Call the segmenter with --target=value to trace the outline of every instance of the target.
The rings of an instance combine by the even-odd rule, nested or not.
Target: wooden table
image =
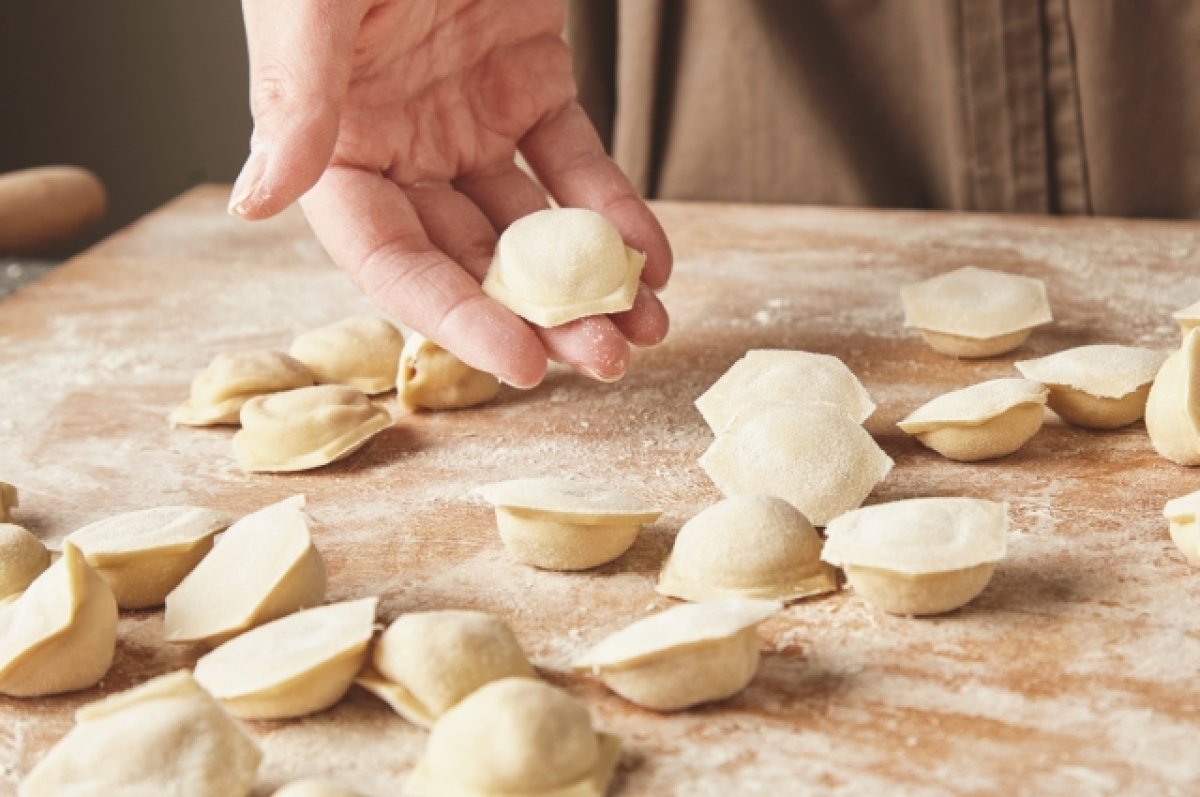
[[[638,353],[627,378],[604,386],[557,369],[532,393],[505,392],[495,404],[474,411],[406,417],[348,462],[298,476],[244,476],[232,462],[228,430],[170,429],[165,418],[197,370],[219,351],[251,347],[286,347],[294,334],[369,307],[326,258],[297,211],[253,226],[225,216],[223,189],[203,188],[186,195],[0,304],[0,478],[22,489],[17,519],[52,544],[81,524],[119,511],[190,501],[243,513],[294,493],[306,492],[330,572],[330,600],[380,594],[382,620],[410,610],[463,606],[492,611],[512,624],[536,665],[590,704],[597,725],[625,737],[624,755],[612,795],[776,795],[1195,794],[1200,786],[1200,621],[1193,572],[1170,543],[1160,511],[1165,499],[1200,488],[1200,474],[1156,458],[1141,425],[1110,433],[1084,432],[1053,421],[1017,455],[972,466],[945,461],[899,434],[894,421],[939,392],[1014,372],[1010,358],[961,363],[935,355],[901,325],[900,286],[960,265],[976,264],[1044,278],[1058,319],[1016,353],[1024,358],[1095,341],[1174,347],[1178,335],[1168,313],[1200,297],[1200,225],[660,203],[657,208],[677,251],[677,273],[664,296],[675,325],[666,345]],[[1008,557],[983,595],[962,611],[935,620],[886,617],[849,592],[799,603],[763,626],[765,657],[757,680],[743,695],[720,705],[668,716],[637,710],[587,678],[561,672],[591,641],[668,603],[652,587],[678,526],[720,496],[695,462],[712,437],[690,403],[747,348],[799,348],[836,354],[861,377],[881,407],[867,425],[898,465],[869,501],[929,495],[968,495],[1008,501],[1013,521]],[[543,573],[518,564],[501,547],[489,509],[467,497],[474,486],[539,473],[592,478],[637,491],[668,510],[620,561],[586,574]],[[260,793],[298,775],[328,774],[377,797],[396,794],[426,735],[357,689],[331,711],[299,721],[251,725],[265,751]],[[41,700],[0,700],[0,790],[11,790],[34,761],[70,727],[76,706],[193,662],[199,651],[162,644],[160,611],[123,614],[115,666],[100,688]]]

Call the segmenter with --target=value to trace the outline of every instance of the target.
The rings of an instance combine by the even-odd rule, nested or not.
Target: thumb
[[[249,54],[251,83],[250,102],[255,126],[248,158],[232,189],[228,211],[245,219],[262,219],[280,212],[314,185],[328,164],[336,145],[342,103],[346,93],[352,66],[354,40],[367,3],[354,0],[242,0]]]

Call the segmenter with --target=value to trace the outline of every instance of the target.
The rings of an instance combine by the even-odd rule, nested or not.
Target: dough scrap
[[[239,464],[246,472],[290,472],[317,468],[350,456],[372,437],[393,423],[387,410],[374,404],[362,393],[352,388],[335,385],[319,385],[252,399],[242,408],[241,418],[243,428],[233,436],[233,448]]]
[[[1185,338],[1181,349],[1171,354],[1160,369],[1150,389],[1145,410],[1145,422],[1152,443],[1156,451],[1165,458],[1182,465],[1191,466],[1200,465],[1200,329],[1193,329]]]
[[[42,573],[49,567],[51,558],[49,552],[37,537],[21,526],[8,523],[0,523],[0,599],[18,595],[22,592]]]
[[[535,478],[505,481],[480,488],[477,493],[495,508],[500,535],[507,548],[522,562],[546,570],[580,570],[596,567],[616,559],[631,547],[642,525],[656,520],[662,512],[634,496],[593,483],[554,478]]]
[[[1164,507],[1163,513],[1169,522],[1169,531],[1171,538],[1190,564],[1200,567],[1200,490],[1168,501]]]
[[[249,719],[282,719],[303,716],[327,709],[339,701],[350,687],[366,659],[368,646],[373,632],[377,599],[372,597],[299,611],[255,628],[224,643],[198,660],[194,673],[195,679],[234,716]]]
[[[1051,322],[1052,318],[1044,284],[1041,280],[977,267],[965,267],[904,287],[901,292],[906,326],[920,330],[930,345],[940,353],[961,357],[990,357],[1010,351],[1020,345],[1034,327]]]
[[[120,609],[139,609],[161,605],[167,596],[212,548],[214,535],[228,527],[234,519],[225,512],[197,506],[165,506],[119,514],[84,526],[67,537],[82,553],[89,564],[108,582],[116,597]]]
[[[535,679],[509,678],[484,685],[447,712],[432,729],[424,755],[406,785],[404,793],[417,797],[600,797],[606,792],[620,753],[617,737],[594,732],[586,706],[564,691]]]
[[[800,510],[815,526],[823,526],[836,516],[860,505],[877,483],[885,478],[894,464],[868,433],[840,408],[829,403],[784,403],[755,406],[740,412],[699,459],[702,467],[724,495],[767,494],[782,498]]]
[[[335,782],[323,779],[302,779],[287,784],[274,792],[273,797],[362,797],[359,793],[346,788]]]
[[[500,236],[494,258],[482,286],[483,292],[527,320],[542,327],[554,327],[580,317],[625,311],[633,306],[646,256],[626,246],[616,228],[600,214],[583,208],[554,208],[535,212],[515,221]]]
[[[245,402],[254,397],[314,385],[314,376],[305,365],[289,355],[269,350],[251,350],[219,354],[193,379],[189,398],[171,412],[170,420],[173,425],[203,426],[239,423],[239,413]]]
[[[290,355],[306,365],[319,383],[341,385],[372,395],[389,391],[396,386],[398,362],[403,345],[403,336],[395,327],[384,319],[369,315],[349,317],[302,334],[295,338],[289,350]]]
[[[1015,452],[1037,433],[1043,425],[1048,389],[1041,383],[1027,379],[1005,378],[991,380],[938,396],[914,411],[896,425],[904,432],[914,436],[923,444],[948,458],[959,461],[976,461],[1001,457]]]
[[[831,403],[840,407],[857,423],[863,422],[877,409],[863,385],[841,360],[831,355],[801,351],[779,350],[750,350],[727,370],[694,404],[715,434],[724,429],[738,412],[752,405],[789,401],[804,402],[814,401]]]
[[[326,571],[323,559],[313,544],[304,507],[304,495],[296,495],[241,518],[228,528],[210,552],[165,599],[164,634],[168,642],[196,642],[214,646],[249,629],[304,608],[318,605],[323,601],[326,587]]]
[[[782,499],[773,496],[749,494],[726,499],[700,512],[680,529],[659,580],[657,592],[692,602],[722,598],[751,598],[791,601],[837,590],[836,570],[819,559],[823,540],[800,511]]]
[[[1006,550],[1007,508],[1003,503],[971,498],[919,498],[874,505],[850,512],[830,522],[822,558],[829,563],[844,567],[851,587],[888,613],[902,615],[924,615],[948,612],[965,605],[983,590]]]
[[[1200,326],[1200,300],[1189,306],[1173,313],[1172,316],[1178,323],[1181,331],[1181,336],[1186,337],[1191,330]]]
[[[35,697],[85,689],[98,683],[109,670],[114,656],[117,633],[117,605],[111,590],[105,581],[88,566],[81,553],[69,542],[64,542],[62,556],[35,579],[14,602],[0,610],[0,694],[16,697]]]
[[[673,711],[730,697],[743,690],[756,674],[760,655],[757,625],[782,610],[782,604],[775,601],[724,599],[679,605],[640,620],[608,636],[575,662],[574,669],[591,671],[612,690],[631,702],[657,711]]]
[[[397,390],[400,402],[409,409],[447,410],[468,408],[491,401],[500,391],[500,381],[493,375],[468,366],[454,355],[420,334],[414,333],[409,336],[400,355]]]
[[[372,657],[374,665],[359,675],[358,684],[387,702],[408,721],[430,728],[438,718],[468,695],[487,683],[509,677],[536,678],[536,673],[509,627],[497,618],[485,613],[473,611],[444,610],[404,614],[397,618],[379,638]]]
[[[92,797],[96,795],[185,795],[189,797],[247,797],[251,792],[262,755],[257,745],[192,678],[185,669],[152,679],[134,688],[80,708],[76,713],[76,725],[40,760],[20,786],[20,797]]]
[[[1143,417],[1151,383],[1167,356],[1167,352],[1138,347],[1113,345],[1087,345],[1066,350],[1039,359],[1015,362],[1015,367],[1026,377],[1044,383],[1049,389],[1049,406],[1066,422],[1086,428],[1113,429],[1133,423]]]
[[[16,487],[8,483],[0,482],[0,523],[11,523],[13,519],[11,513],[12,509],[19,506],[19,495]]]

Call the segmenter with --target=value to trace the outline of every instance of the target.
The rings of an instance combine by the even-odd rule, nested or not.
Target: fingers
[[[665,338],[669,329],[669,319],[666,311],[661,302],[651,289],[643,283],[639,283],[638,290],[633,307],[628,311],[611,315],[611,320],[630,343],[640,347],[649,347],[657,345]]]
[[[663,229],[630,182],[605,152],[598,135],[580,106],[574,100],[540,121],[520,142],[521,151],[541,181],[560,204],[593,209],[611,220],[631,247],[647,254],[647,262],[641,278],[653,289],[661,289],[669,278],[672,265],[672,253]]]
[[[422,220],[400,187],[378,174],[339,165],[328,169],[302,202],[306,216],[327,250],[377,306],[451,351],[469,365],[495,374],[507,383],[526,388],[535,386],[546,373],[546,353],[530,326],[482,292],[476,280],[431,241],[422,227]]]
[[[247,219],[264,219],[286,208],[316,183],[332,156],[337,139],[340,113],[352,69],[355,37],[366,7],[364,0],[243,0],[251,76],[251,108],[255,125],[250,155],[231,191],[230,212]]]

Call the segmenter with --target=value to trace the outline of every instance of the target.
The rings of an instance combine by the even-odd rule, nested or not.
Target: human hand
[[[562,0],[243,0],[251,67],[251,103],[255,124],[250,156],[234,187],[229,210],[247,220],[274,216],[298,198],[316,234],[336,262],[379,307],[475,366],[523,388],[539,383],[551,358],[604,381],[620,378],[629,363],[629,345],[655,345],[667,334],[667,314],[652,290],[664,286],[671,270],[672,254],[660,225],[606,152],[575,96],[569,51],[562,39]],[[542,188],[513,163],[518,149],[559,204],[596,209],[614,223],[629,245],[648,254],[636,303],[628,312],[584,318],[548,330],[531,326],[479,290],[500,232],[518,217],[549,206]]]

